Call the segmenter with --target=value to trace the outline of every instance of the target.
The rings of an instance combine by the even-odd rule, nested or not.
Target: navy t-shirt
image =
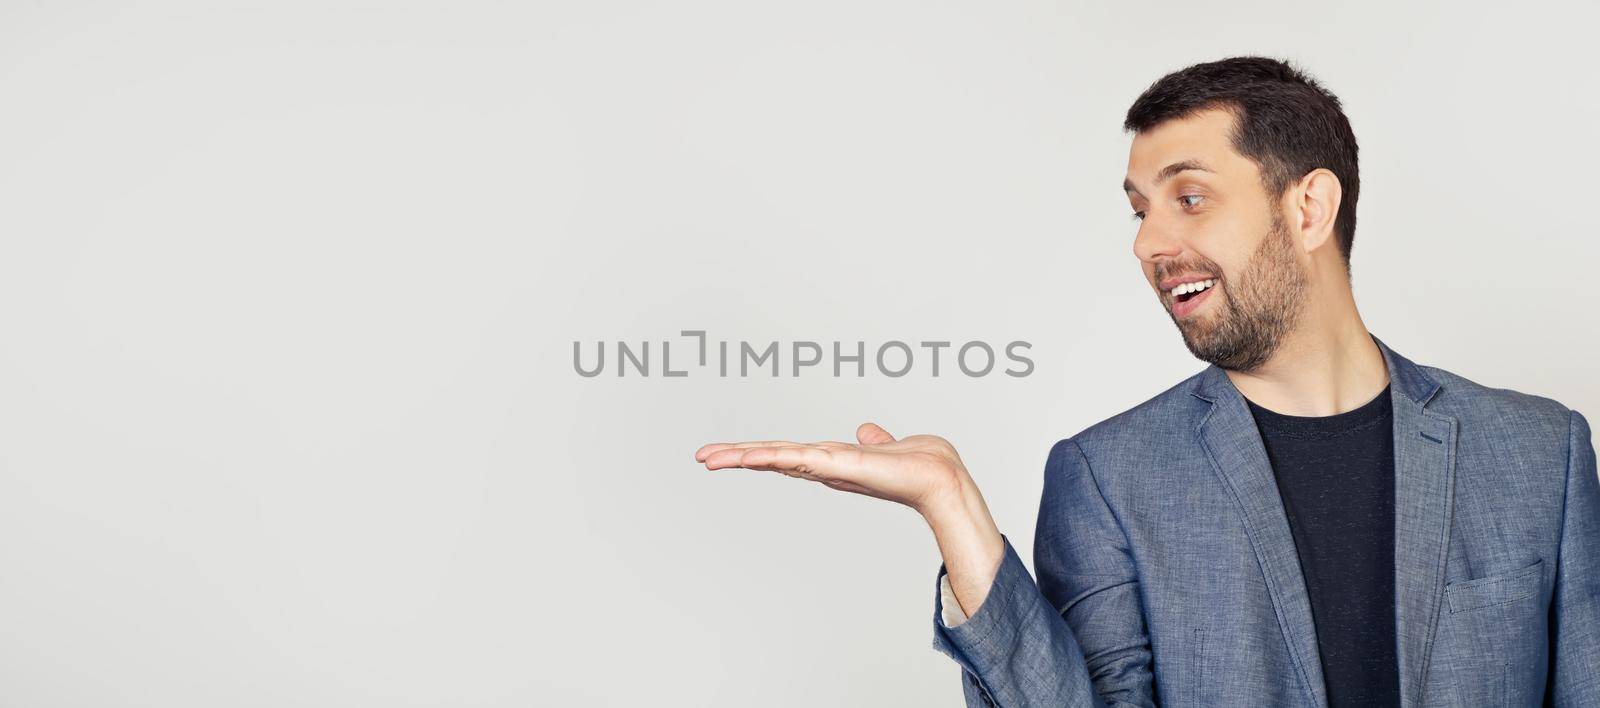
[[[1394,583],[1394,454],[1390,390],[1387,386],[1375,399],[1355,409],[1330,416],[1288,416],[1246,401],[1259,429],[1285,509],[1309,595],[1330,708],[1399,706]]]

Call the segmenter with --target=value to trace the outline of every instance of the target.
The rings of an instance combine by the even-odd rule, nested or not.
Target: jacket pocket
[[[1538,594],[1542,580],[1542,558],[1526,566],[1509,572],[1489,577],[1450,583],[1445,588],[1446,603],[1452,614],[1487,607],[1515,602]]]

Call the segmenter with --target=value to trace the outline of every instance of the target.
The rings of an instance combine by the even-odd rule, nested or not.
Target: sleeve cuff
[[[941,589],[936,600],[934,648],[952,658],[977,674],[985,676],[990,668],[1003,663],[1014,648],[1019,633],[1040,610],[1041,602],[1031,576],[1007,537],[1003,534],[1005,553],[988,594],[975,613],[958,624],[952,624],[945,619],[950,607],[954,607],[957,614],[962,612],[952,596],[948,604],[944,599],[943,588],[947,581],[947,569],[941,564],[938,578]]]
[[[955,627],[966,621],[967,617],[962,610],[957,599],[954,594],[949,582],[947,574],[940,573],[940,591],[942,603],[941,608],[941,619],[946,627]]]

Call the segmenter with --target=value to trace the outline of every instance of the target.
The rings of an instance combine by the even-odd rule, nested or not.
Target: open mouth
[[[1219,283],[1216,278],[1184,284],[1176,287],[1171,292],[1172,302],[1171,311],[1176,316],[1183,316],[1195,310],[1206,300]]]
[[[1217,279],[1213,278],[1186,283],[1173,288],[1171,292],[1175,302],[1185,302],[1217,286]]]

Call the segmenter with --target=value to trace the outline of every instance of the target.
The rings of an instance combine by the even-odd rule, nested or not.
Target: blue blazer
[[[967,706],[1327,706],[1312,612],[1294,544],[1266,452],[1244,398],[1214,364],[1151,399],[1055,444],[1048,455],[1033,552],[1037,584],[1006,537],[1005,554],[987,598],[970,618],[952,628],[941,622],[940,566],[935,582],[934,647],[961,664]],[[1395,616],[1401,697],[1404,707],[1600,706],[1600,489],[1590,428],[1584,416],[1552,399],[1484,386],[1439,368],[1415,364],[1376,338],[1390,374],[1395,454]]]

